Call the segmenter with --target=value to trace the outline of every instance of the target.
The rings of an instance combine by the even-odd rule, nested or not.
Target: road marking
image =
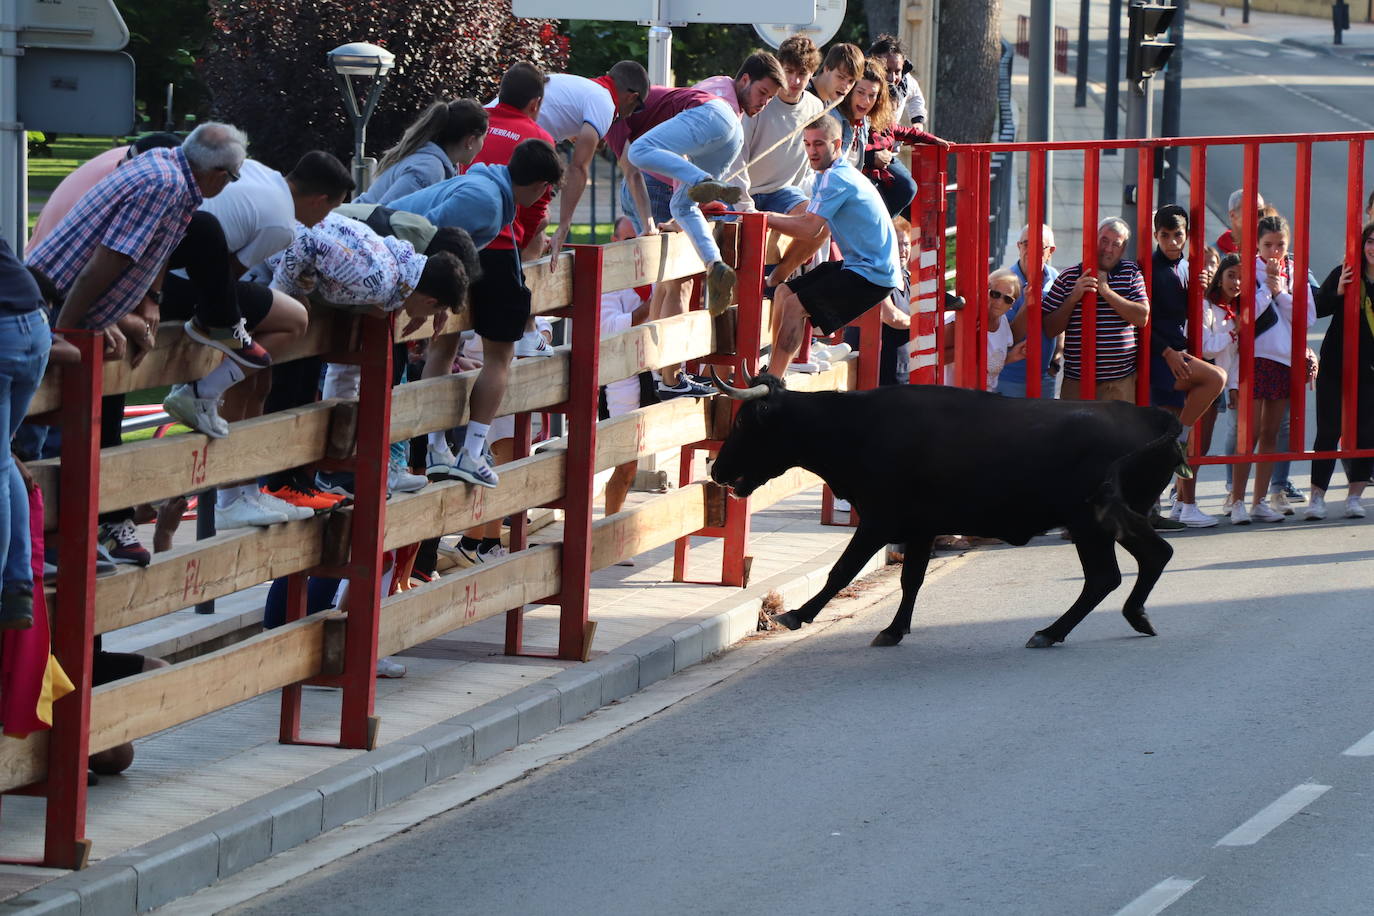
[[[1269,833],[1328,791],[1332,787],[1310,783],[1306,783],[1295,787],[1218,841],[1215,846],[1234,846],[1253,845]]]
[[[1114,916],[1156,916],[1194,887],[1203,878],[1192,879],[1180,878],[1171,876],[1150,889],[1117,912]]]
[[[1344,751],[1342,755],[1359,757],[1374,756],[1374,732],[1372,732]]]
[[[1236,52],[1259,58],[1267,58],[1271,56],[1271,51],[1263,49],[1242,47],[1234,48]]]

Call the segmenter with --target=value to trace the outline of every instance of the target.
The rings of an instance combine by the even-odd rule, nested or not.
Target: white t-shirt
[[[1006,362],[1007,351],[1015,344],[1013,333],[1005,316],[1000,317],[998,326],[988,331],[987,338],[988,355],[987,360],[987,390],[991,391],[996,389],[1000,374]]]
[[[576,138],[584,122],[592,125],[599,137],[604,137],[614,121],[616,110],[611,94],[607,89],[587,78],[568,74],[554,74],[549,77],[537,121],[556,141]]]
[[[622,333],[632,327],[633,314],[644,302],[634,288],[602,293],[600,303],[602,338]],[[631,377],[610,383],[606,386],[608,414],[612,417],[618,416],[640,407],[640,388],[638,376]]]
[[[289,187],[282,174],[250,158],[243,163],[238,181],[228,183],[219,195],[205,199],[200,208],[213,214],[222,226],[229,250],[243,266],[251,268],[284,249],[293,242],[295,221],[294,205]]]

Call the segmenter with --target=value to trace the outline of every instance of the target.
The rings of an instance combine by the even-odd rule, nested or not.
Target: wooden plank
[[[231,594],[276,578],[313,567],[322,562],[322,540],[326,519],[322,517],[252,529],[237,529],[154,556],[148,568],[123,566],[118,573],[96,580],[96,633],[103,633],[145,621],[206,601]]]
[[[549,596],[559,590],[561,579],[561,545],[540,545],[511,555],[504,559],[439,579],[388,598],[382,603],[378,649],[379,656],[391,655],[463,627]]]
[[[479,370],[404,384],[394,389],[391,410],[391,441],[396,442],[461,425],[467,421],[469,392]],[[553,357],[515,361],[511,366],[508,387],[498,410],[498,416],[531,411],[561,403],[568,398],[568,355],[565,351]]]
[[[761,511],[799,492],[822,485],[823,481],[817,476],[801,468],[793,468],[758,489],[750,498],[750,510],[754,513]]]
[[[641,237],[603,246],[603,263],[602,290],[608,292],[691,276],[704,272],[704,266],[686,234],[681,232],[669,232],[647,237]]]
[[[99,511],[103,513],[252,478],[318,461],[324,456],[331,414],[338,402],[330,400],[274,413],[237,424],[229,438],[213,440],[198,432],[102,449]],[[57,482],[58,459],[47,459],[28,466],[44,491],[45,505],[58,506]],[[48,518],[55,520],[59,512],[49,508]]]
[[[0,791],[7,791],[34,783],[45,776],[48,739],[48,731],[32,733],[23,740],[7,737],[0,737]]]
[[[592,569],[604,568],[697,531],[706,525],[706,506],[707,486],[700,481],[653,498],[635,507],[596,521],[592,527]]]
[[[604,338],[601,344],[598,381],[602,385],[634,376],[641,372],[709,355],[715,351],[715,338],[712,319],[706,310],[694,310],[680,315],[639,325],[619,334]]]
[[[90,750],[93,754],[314,676],[322,670],[324,620],[333,615],[326,612],[265,632],[233,646],[176,665],[144,673],[95,688],[92,697]]]
[[[560,256],[560,263],[555,271],[548,271],[548,257],[524,263],[523,267],[526,286],[530,289],[532,297],[531,314],[548,314],[568,307],[572,300],[573,255],[569,250]],[[432,323],[428,323],[411,334],[401,334],[406,321],[399,321],[394,329],[393,336],[397,342],[432,338]],[[444,333],[454,333],[472,328],[471,312],[466,310],[460,315],[451,317],[445,322]]]

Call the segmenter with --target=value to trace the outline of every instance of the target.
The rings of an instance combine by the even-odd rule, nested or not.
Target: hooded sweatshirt
[[[398,198],[454,177],[458,172],[442,148],[434,142],[429,142],[410,155],[391,166],[378,175],[367,191],[355,198],[354,203],[387,204]]]
[[[391,201],[388,206],[424,216],[437,226],[462,228],[468,232],[476,248],[483,249],[514,221],[516,209],[513,188],[508,167],[503,165],[475,164],[465,173],[424,189]]]

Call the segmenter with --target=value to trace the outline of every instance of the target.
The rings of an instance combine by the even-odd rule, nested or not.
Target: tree
[[[998,112],[997,85],[1000,39],[998,28],[1001,10],[1001,0],[941,0],[939,8],[939,51],[937,58],[936,118],[940,136],[956,142],[986,142],[990,140]]]
[[[135,59],[136,95],[154,129],[162,129],[166,120],[166,86],[171,83],[175,90],[173,109],[179,114],[199,113],[206,99],[205,88],[196,71],[197,61],[203,54],[213,34],[207,0],[159,0],[155,2],[121,4],[121,14],[130,30],[130,40],[126,50]]]
[[[352,134],[326,53],[349,41],[366,40],[391,50],[397,61],[368,128],[368,149],[374,155],[393,144],[416,115],[433,100],[465,96],[486,100],[494,97],[501,75],[514,61],[527,60],[551,72],[562,71],[568,58],[568,38],[558,33],[556,21],[514,18],[508,4],[474,0],[290,0],[210,0],[216,44],[201,70],[211,95],[213,116],[241,127],[249,134],[254,157],[279,170],[289,169],[300,155],[311,149],[326,149],[346,158],[351,152]]]

